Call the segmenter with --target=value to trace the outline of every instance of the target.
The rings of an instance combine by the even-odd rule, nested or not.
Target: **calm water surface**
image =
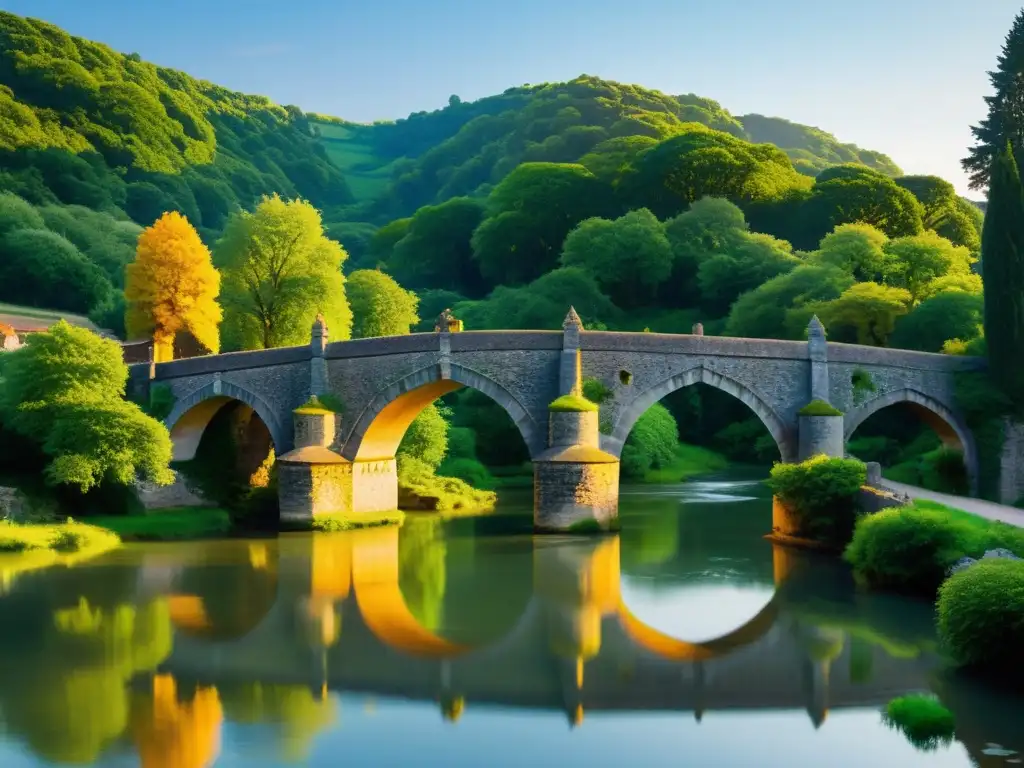
[[[760,484],[727,478],[670,487],[623,489],[621,537],[530,537],[529,496],[507,494],[497,515],[445,522],[411,518],[402,529],[205,543],[130,546],[78,567],[19,573],[16,559],[0,559],[0,767],[9,768],[68,764],[173,768],[298,765],[410,766],[940,766],[1017,765],[1024,750],[1024,702],[971,685],[946,672],[937,658],[930,609],[924,604],[856,593],[841,563],[774,547],[761,537],[770,527],[770,500]],[[958,742],[924,752],[882,724],[878,711],[893,695],[933,690],[958,717]]]

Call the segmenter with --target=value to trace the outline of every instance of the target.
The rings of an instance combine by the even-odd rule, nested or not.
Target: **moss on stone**
[[[560,397],[550,403],[548,407],[549,411],[556,412],[595,412],[599,410],[599,406],[595,403],[580,395],[568,394]]]
[[[610,521],[605,525],[593,518],[588,518],[576,522],[570,525],[568,529],[568,533],[581,535],[588,534],[600,534],[616,532],[619,530],[620,526],[617,518]]]
[[[315,395],[311,397],[303,404],[293,411],[298,414],[309,415],[339,413],[343,410],[343,405],[339,399],[329,394],[325,394],[320,396]]]
[[[799,416],[842,416],[843,412],[821,399],[814,399],[798,411]]]
[[[402,525],[406,515],[398,510],[384,512],[370,513],[339,513],[320,515],[313,518],[310,526],[313,531],[322,532],[338,532],[363,528],[396,525]]]

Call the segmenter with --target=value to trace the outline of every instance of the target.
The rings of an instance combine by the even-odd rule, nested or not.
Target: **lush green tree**
[[[397,453],[398,457],[408,456],[423,462],[432,470],[436,470],[443,460],[447,451],[449,423],[441,409],[434,403],[424,408],[411,423],[401,442]]]
[[[545,274],[525,287],[497,287],[485,301],[459,303],[453,311],[471,329],[560,329],[570,305],[574,307],[586,325],[592,328],[613,321],[621,313],[600,289],[593,275],[577,267],[564,267]]]
[[[419,300],[416,294],[401,287],[392,277],[377,270],[357,270],[349,275],[346,286],[346,291],[353,315],[352,338],[365,338],[408,334],[412,326],[419,322],[417,307]]]
[[[948,274],[930,281],[924,285],[919,294],[919,300],[924,300],[940,293],[954,291],[979,296],[983,294],[983,282],[981,276],[972,272],[965,274]]]
[[[1024,217],[1024,194],[1016,161],[1010,147],[1006,146],[995,158],[991,172],[988,203],[982,239],[982,266],[985,280],[984,325],[991,375],[1005,394],[1018,404],[1024,404],[1024,337]],[[1018,19],[1014,29],[1024,33],[1024,13]]]
[[[953,339],[969,342],[980,335],[983,317],[983,300],[981,296],[959,291],[939,292],[917,305],[907,314],[897,319],[894,330],[889,340],[890,346],[932,352],[941,352],[946,341]]]
[[[395,245],[404,238],[408,232],[413,219],[409,217],[394,220],[378,229],[370,239],[366,264],[361,266],[373,268],[382,267],[389,262]]]
[[[0,196],[0,239],[12,231],[30,229],[35,230],[46,229],[46,224],[36,208],[17,195],[4,191]]]
[[[472,234],[483,218],[485,208],[477,201],[467,198],[454,198],[439,205],[421,207],[409,222],[407,234],[393,245],[387,269],[402,284],[416,290],[428,288],[451,290],[472,297],[481,296],[484,288],[478,265],[473,259]]]
[[[739,297],[731,308],[726,326],[727,335],[754,338],[797,339],[803,338],[805,323],[796,328],[787,319],[792,310],[809,304],[837,299],[855,281],[847,273],[835,266],[824,264],[803,264],[787,273],[775,277]]]
[[[870,224],[844,224],[837,227],[823,238],[814,257],[816,261],[838,267],[859,282],[876,282],[882,279],[886,263],[886,256],[884,248],[889,239],[885,234]]]
[[[885,346],[898,318],[909,311],[911,296],[908,290],[886,286],[871,282],[856,284],[847,289],[838,299],[811,306],[828,330],[851,330],[855,335],[856,343],[877,346]]]
[[[38,444],[49,460],[45,476],[50,483],[72,485],[84,492],[106,480],[126,486],[140,474],[161,483],[170,481],[171,442],[166,427],[123,399],[128,372],[119,345],[61,320],[47,332],[29,335],[24,347],[5,356],[0,394],[0,415],[3,425]]]
[[[715,253],[724,251],[743,238],[748,229],[742,209],[724,198],[706,197],[693,203],[687,211],[665,222],[665,232],[673,251],[673,273],[661,295],[661,303],[670,306],[691,306],[700,296],[697,274],[701,263]]]
[[[767,281],[791,270],[800,264],[800,259],[792,254],[792,249],[789,243],[764,234],[756,233],[744,233],[742,237],[722,251],[716,253],[701,261],[697,275],[698,284],[701,290],[701,305],[715,317],[728,313],[730,305],[743,293],[752,290]]]
[[[222,272],[223,342],[225,349],[255,349],[304,344],[308,341],[311,327],[317,314],[323,314],[332,340],[343,340],[350,337],[352,316],[346,296],[341,267],[347,255],[340,245],[324,236],[319,212],[308,203],[300,200],[286,201],[275,195],[262,200],[254,212],[240,212],[231,217],[223,237],[214,250],[214,262]]]
[[[640,154],[630,170],[623,176],[620,185],[631,207],[647,207],[661,218],[674,216],[702,197],[724,197],[735,201],[774,199],[793,189],[807,188],[810,180],[797,172],[784,152],[769,144],[751,144],[726,133],[695,125],[680,134],[667,139]]]
[[[967,248],[957,246],[933,232],[929,231],[916,236],[897,238],[886,243],[884,247],[886,258],[883,269],[884,281],[888,285],[908,289],[914,302],[920,300],[927,285],[936,279],[949,275],[968,275],[974,260]]]
[[[890,237],[901,237],[922,232],[924,208],[910,191],[898,185],[889,177],[861,166],[839,166],[825,171],[818,176],[810,196],[801,207],[802,225],[807,237],[816,242],[840,225],[850,223],[863,223],[872,225]]]
[[[563,247],[561,262],[566,267],[578,266],[589,272],[618,306],[628,309],[647,305],[653,300],[657,287],[670,276],[673,265],[673,251],[662,225],[649,210],[639,209],[612,221],[600,218],[587,219],[569,234]]]
[[[632,135],[608,139],[598,144],[587,154],[582,157],[579,162],[599,178],[610,183],[628,172],[630,166],[642,151],[649,149],[658,143],[656,138],[643,135]]]
[[[901,176],[894,180],[898,185],[910,191],[923,207],[924,213],[922,220],[924,226],[928,229],[935,229],[948,210],[954,208],[958,198],[954,186],[949,182],[933,175]]]
[[[983,214],[975,205],[961,198],[957,198],[952,208],[945,211],[940,219],[933,228],[936,233],[957,245],[968,248],[973,254],[978,254],[980,250],[983,221]]]
[[[0,299],[15,303],[82,313],[87,313],[107,300],[111,292],[111,285],[99,268],[87,260],[71,242],[52,231],[21,229],[10,232],[0,240]]]
[[[666,407],[659,403],[655,403],[639,418],[628,436],[622,451],[622,473],[627,478],[642,479],[645,473],[651,469],[658,469],[668,465],[674,460],[678,444],[678,429],[675,419]]]
[[[971,129],[976,143],[962,163],[964,169],[970,176],[972,189],[980,190],[991,185],[994,168],[1006,161],[999,159],[1009,142],[1013,153],[1019,153],[1024,146],[1024,88],[1021,83],[1020,74],[1024,69],[1024,11],[1020,11],[1015,18],[998,57],[996,70],[988,74],[995,93],[985,97],[989,113],[979,124]]]
[[[482,275],[491,285],[520,285],[540,277],[556,265],[565,237],[578,223],[589,217],[609,214],[612,206],[610,188],[582,166],[547,163],[525,163],[516,168],[495,187],[487,200],[487,216],[473,234],[472,243],[475,258]]]

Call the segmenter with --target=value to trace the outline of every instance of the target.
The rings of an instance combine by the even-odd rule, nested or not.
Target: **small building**
[[[12,325],[0,323],[0,351],[12,351],[17,349],[22,345],[18,334]]]

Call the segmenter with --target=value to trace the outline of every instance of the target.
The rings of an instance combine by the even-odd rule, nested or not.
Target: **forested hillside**
[[[901,170],[885,155],[838,142],[833,136],[817,129],[755,114],[736,118],[714,101],[691,94],[672,96],[638,86],[621,84],[583,75],[570,82],[524,86],[508,89],[502,94],[467,103],[452,95],[445,109],[411,114],[406,120],[363,126],[315,118],[317,130],[333,160],[351,176],[358,196],[377,201],[362,214],[368,218],[406,215],[424,204],[437,203],[456,196],[484,194],[521,162],[580,162],[599,175],[610,175],[637,153],[664,139],[687,132],[694,122],[754,143],[772,143],[784,150],[798,171],[811,177],[830,165],[860,163],[895,177]]]
[[[121,54],[104,45],[73,37],[53,25],[0,11],[0,186],[39,206],[54,203],[80,205],[118,215],[122,213],[146,226],[168,209],[179,209],[202,231],[213,236],[222,229],[229,213],[237,207],[252,208],[262,195],[273,193],[304,197],[320,207],[352,201],[342,174],[313,137],[304,114],[295,107],[283,108],[262,97],[244,95],[141,60],[137,54]]]

